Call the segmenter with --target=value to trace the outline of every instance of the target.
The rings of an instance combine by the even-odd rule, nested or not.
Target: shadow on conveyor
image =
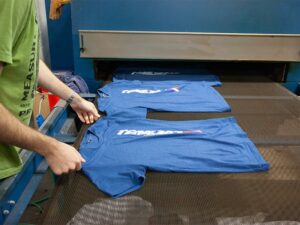
[[[165,173],[147,172],[146,184],[141,189],[130,194],[123,198],[115,199],[110,198],[100,191],[80,172],[74,173],[61,177],[44,218],[42,224],[68,224],[93,224],[181,224],[185,225],[200,224],[242,224],[253,225],[264,224],[268,225],[291,224],[300,224],[300,104],[298,99],[278,84],[272,81],[269,75],[263,70],[264,75],[254,79],[254,72],[249,69],[241,79],[236,71],[231,73],[225,68],[226,72],[220,75],[223,85],[217,89],[226,99],[232,107],[232,113],[173,113],[149,112],[147,118],[169,120],[191,120],[230,116],[235,116],[241,126],[255,143],[266,160],[270,162],[271,168],[269,172],[232,174],[228,173],[209,174],[205,173]],[[80,142],[87,127],[85,125],[79,134],[75,146],[79,146]],[[288,222],[266,223],[272,221],[299,221],[294,223]],[[247,76],[252,73],[252,77]]]

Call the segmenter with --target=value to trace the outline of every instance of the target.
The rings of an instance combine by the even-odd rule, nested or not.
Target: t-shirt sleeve
[[[14,4],[16,4],[14,0],[8,0],[10,1],[4,0],[0,0],[0,62],[5,62],[3,63],[11,64],[12,63],[12,59],[13,39],[14,41],[13,34],[13,16],[17,16],[18,15],[13,15],[13,12]]]
[[[107,166],[100,168],[90,165],[91,166],[85,167],[83,165],[83,170],[86,175],[89,176],[93,183],[101,190],[112,197],[116,198],[136,190],[142,187],[145,180],[146,168],[142,166],[132,165],[123,165]]]

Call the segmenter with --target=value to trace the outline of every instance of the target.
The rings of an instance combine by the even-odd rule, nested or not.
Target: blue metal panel
[[[49,43],[51,58],[51,70],[69,70],[74,71],[73,58],[72,33],[71,14],[71,5],[65,5],[62,10],[63,11],[62,16],[59,20],[50,20],[49,17],[50,0],[46,0],[46,6],[48,29]]]
[[[287,82],[293,82],[300,81],[300,63],[291,63],[289,66],[289,71],[287,79]]]
[[[14,224],[18,224],[18,220],[20,219],[36,189],[40,182],[48,167],[45,160],[37,154],[32,154],[30,158],[23,168],[22,172],[17,175],[13,186],[10,187],[11,191],[8,191],[6,196],[2,200],[1,206],[5,209],[9,211],[9,215],[5,216],[0,214],[0,224],[10,225]],[[38,167],[43,160],[46,166],[44,171],[38,171]],[[8,204],[12,201],[16,202],[16,204]]]
[[[77,34],[73,36],[74,58],[74,69],[75,73],[83,77],[84,79],[87,83],[89,87],[90,92],[92,93],[96,93],[97,89],[100,87],[101,81],[96,81],[94,78],[93,64],[92,59],[84,59],[80,58],[79,36],[78,34]]]
[[[291,91],[295,93],[300,82],[300,63],[291,63],[289,67],[286,83],[283,85]]]
[[[285,87],[292,92],[295,93],[297,89],[299,82],[287,82],[283,84],[284,86]]]
[[[73,34],[77,34],[78,29],[97,29],[120,30],[166,31],[190,31],[201,32],[266,33],[300,33],[300,13],[300,0],[294,0],[225,0],[134,0],[72,0],[72,9]]]

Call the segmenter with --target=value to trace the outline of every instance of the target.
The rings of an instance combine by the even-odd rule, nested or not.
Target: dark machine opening
[[[205,69],[212,72],[220,77],[221,81],[230,81],[257,82],[284,82],[286,79],[288,63],[282,62],[230,62],[200,61],[164,60],[166,61],[144,60],[137,61],[129,60],[100,60],[96,59],[94,62],[95,79],[100,80],[111,80],[111,76],[116,69],[121,67],[125,67],[134,68],[138,70],[142,70],[154,68],[168,68],[179,69],[183,68],[198,69]]]

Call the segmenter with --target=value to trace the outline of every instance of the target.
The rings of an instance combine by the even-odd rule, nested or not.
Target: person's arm
[[[1,130],[6,132],[0,132],[0,143],[17,146],[23,148],[34,151],[44,156],[53,172],[58,175],[68,172],[75,169],[80,170],[81,166],[81,163],[85,161],[81,156],[77,150],[71,146],[58,141],[53,138],[46,136],[35,130],[25,125],[21,122],[15,117],[0,103],[0,124]],[[0,62],[0,77],[4,66],[2,62]]]
[[[69,172],[71,170],[80,170],[81,166],[81,163],[86,161],[81,157],[78,151],[71,146],[58,141],[39,132],[25,125],[21,122],[15,117],[0,103],[0,124],[1,130],[6,132],[0,132],[0,143],[17,146],[23,148],[34,151],[44,156],[53,172],[58,175]]]
[[[74,98],[70,105],[77,114],[81,121],[88,124],[93,122],[97,120],[100,116],[98,113],[97,109],[95,107],[92,103],[85,100],[58,79],[48,68],[42,60],[40,60],[39,67],[39,77],[38,81],[40,86],[47,89],[54,94],[65,100],[69,99],[73,94]]]

